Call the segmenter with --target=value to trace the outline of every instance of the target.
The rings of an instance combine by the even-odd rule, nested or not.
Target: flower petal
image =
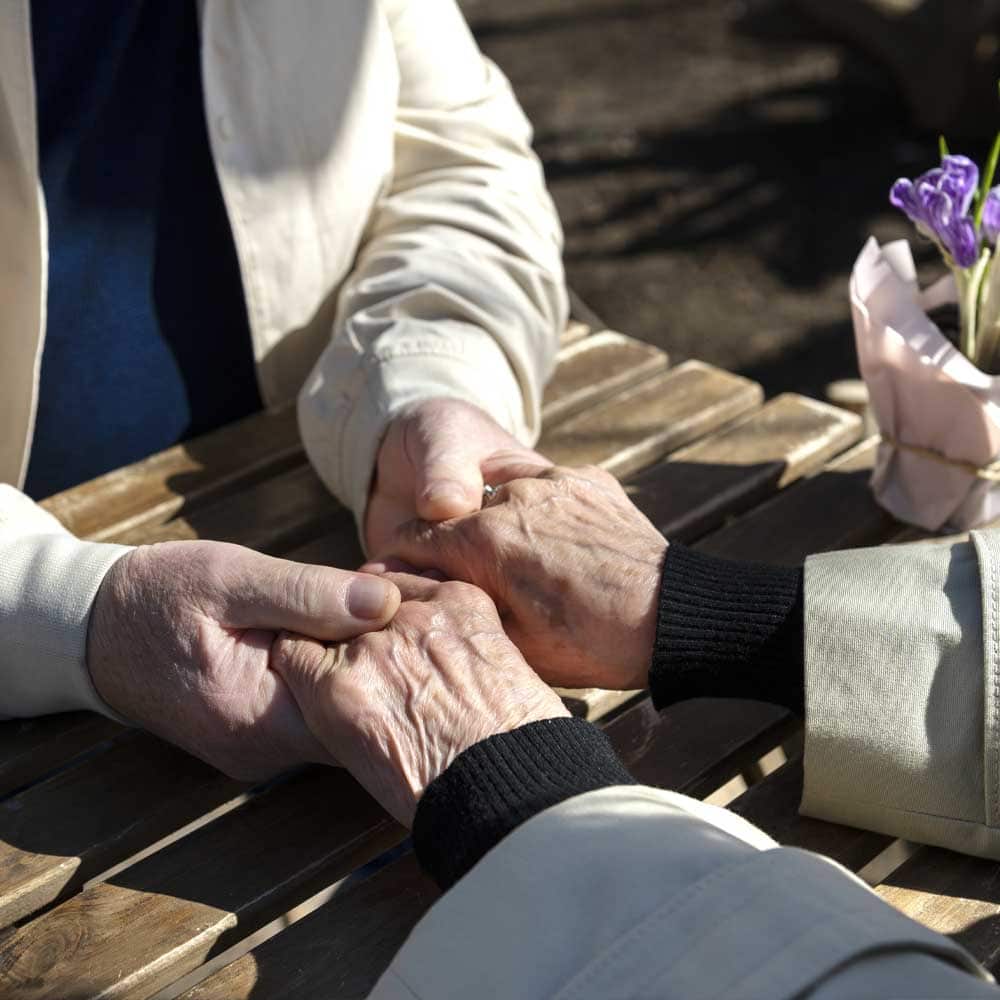
[[[982,222],[982,229],[984,237],[989,243],[995,246],[1000,235],[1000,186],[996,186],[988,194],[983,205]]]
[[[961,215],[967,215],[979,184],[979,168],[969,157],[957,155],[949,155],[942,158],[941,170],[942,175],[937,182],[939,189],[950,196]]]

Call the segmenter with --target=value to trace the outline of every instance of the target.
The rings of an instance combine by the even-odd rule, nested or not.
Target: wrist
[[[427,789],[418,805],[413,827],[414,846],[421,864],[442,888],[449,888],[507,835],[535,815],[571,797],[604,787],[635,783],[600,730],[583,720],[567,717],[539,721],[487,738],[466,749]]]
[[[81,709],[96,711],[121,721],[99,696],[87,667],[87,638],[96,594],[109,571],[129,550],[125,546],[83,541],[67,533],[50,533],[6,538],[0,546],[0,563],[13,586],[0,589],[0,617],[5,623],[4,647],[0,654],[5,683],[0,695],[0,714],[16,717],[28,717]]]
[[[650,665],[652,661],[656,644],[661,595],[669,542],[661,536],[660,541],[649,549],[648,561],[641,572],[636,574],[630,588],[634,596],[636,611],[635,624],[631,630],[625,645],[629,652],[626,660],[620,690],[641,690],[648,686]]]

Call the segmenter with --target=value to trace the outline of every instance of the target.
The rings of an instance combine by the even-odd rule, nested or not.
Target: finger
[[[418,575],[390,573],[385,577],[398,587],[404,601],[419,601],[432,599],[440,590],[440,582],[424,574]]]
[[[340,640],[383,627],[395,614],[401,599],[398,587],[388,578],[268,557],[247,549],[232,548],[239,553],[223,571],[226,625],[235,628],[255,628],[292,631],[323,640]]]
[[[460,516],[479,509],[482,497],[483,479],[480,469],[480,456],[476,454],[475,439],[467,427],[427,420],[407,424],[404,434],[404,448],[414,470],[415,507],[417,516],[426,520],[438,521]]]
[[[519,478],[536,478],[553,467],[553,462],[537,452],[519,449],[496,452],[486,458],[481,467],[484,480],[493,485],[503,484]]]
[[[466,521],[482,514],[474,514],[469,517],[436,524],[421,520],[412,520],[400,526],[392,538],[377,556],[378,563],[395,565],[401,563],[414,567],[416,571],[437,570],[452,579],[467,579],[459,536]]]
[[[420,575],[420,569],[400,559],[390,556],[383,559],[367,562],[359,568],[359,572],[383,576],[389,573],[399,573],[415,575]]]

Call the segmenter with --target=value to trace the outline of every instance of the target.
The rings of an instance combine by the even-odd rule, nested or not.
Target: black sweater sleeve
[[[677,544],[669,545],[659,596],[659,611],[650,674],[651,691],[657,708],[685,699],[704,696],[741,697],[772,701],[801,713],[803,698],[803,570],[726,561],[698,553]],[[413,829],[414,846],[421,865],[443,889],[449,888],[510,832],[536,814],[571,797],[604,787],[635,783],[605,737],[595,726],[580,719],[561,718],[531,724],[484,740],[463,752],[427,789],[418,806]]]
[[[657,708],[696,697],[728,697],[770,701],[802,715],[804,704],[804,602],[802,569],[718,559],[673,543],[668,548],[660,594],[658,619],[650,675],[650,691]]]

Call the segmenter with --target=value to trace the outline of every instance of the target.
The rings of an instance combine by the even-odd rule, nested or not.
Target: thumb
[[[398,587],[390,581],[377,576],[274,558],[245,549],[228,567],[224,584],[225,625],[229,627],[291,631],[323,641],[341,640],[381,628],[392,619],[401,601]]]
[[[441,521],[478,511],[482,503],[483,480],[478,458],[459,442],[453,441],[430,446],[424,455],[414,455],[416,514],[424,520]]]

